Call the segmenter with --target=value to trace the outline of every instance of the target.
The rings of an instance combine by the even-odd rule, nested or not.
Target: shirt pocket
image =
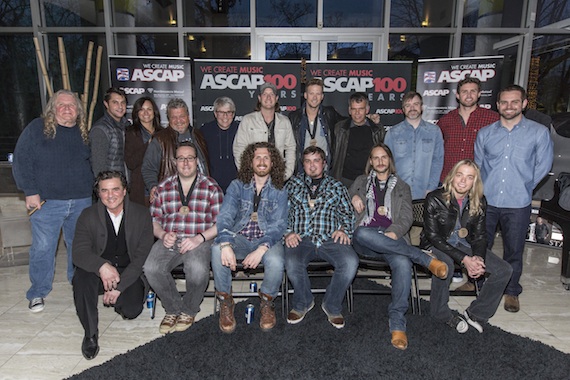
[[[403,157],[407,156],[408,152],[408,150],[407,141],[402,139],[398,139],[394,141],[393,147],[394,152],[393,152],[395,157]]]
[[[422,152],[425,153],[429,153],[433,152],[435,142],[433,138],[423,138],[422,141]]]
[[[523,160],[528,160],[533,156],[534,146],[529,143],[525,143],[527,144],[518,144],[514,147],[513,152],[512,154],[513,158]]]

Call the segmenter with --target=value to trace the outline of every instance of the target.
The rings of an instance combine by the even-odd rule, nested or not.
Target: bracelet
[[[203,238],[203,242],[206,242],[207,239],[205,237],[202,233],[197,234],[199,235]]]
[[[227,242],[223,243],[221,243],[220,246],[220,250],[225,249],[223,248],[230,247],[231,249],[231,243]]]

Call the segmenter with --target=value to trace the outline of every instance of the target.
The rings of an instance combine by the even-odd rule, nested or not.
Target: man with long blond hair
[[[212,248],[211,257],[211,264],[215,282],[216,296],[220,302],[219,328],[225,333],[232,333],[236,327],[234,312],[234,302],[231,294],[232,272],[236,270],[237,260],[241,260],[244,269],[256,269],[261,262],[264,268],[264,279],[259,289],[260,305],[260,328],[264,331],[270,331],[276,324],[274,301],[279,291],[283,276],[284,266],[284,251],[281,239],[287,226],[287,193],[284,189],[285,164],[278,150],[273,144],[266,142],[258,142],[247,146],[242,155],[237,179],[233,180],[228,187],[217,221],[218,235]]]
[[[67,278],[71,282],[74,272],[72,261],[72,244],[77,219],[83,210],[91,204],[93,176],[89,159],[90,153],[84,110],[80,101],[76,94],[67,90],[60,90],[53,95],[48,102],[41,118],[36,118],[24,129],[17,142],[14,155],[13,174],[18,188],[24,192],[27,210],[37,210],[31,215],[32,245],[30,249],[30,259],[29,272],[32,285],[28,291],[29,309],[33,312],[41,312],[44,308],[44,299],[52,289],[55,266],[55,257],[59,236],[62,229],[68,253]]]
[[[484,324],[494,315],[501,300],[503,292],[512,274],[512,267],[487,248],[487,240],[485,218],[487,204],[483,192],[483,186],[479,168],[470,158],[458,162],[444,180],[443,186],[429,193],[425,199],[424,220],[424,228],[422,238],[422,248],[430,249],[438,259],[445,262],[452,271],[455,262],[464,267],[471,278],[486,277],[486,282],[479,295],[464,312],[462,316],[453,315],[448,305],[451,276],[445,279],[432,277],[430,304],[432,317],[454,328],[460,333],[465,333],[470,326],[482,333]]]

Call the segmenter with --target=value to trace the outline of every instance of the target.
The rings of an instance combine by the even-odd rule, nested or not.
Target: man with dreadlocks
[[[76,221],[83,210],[91,205],[93,176],[89,159],[90,153],[87,128],[84,109],[76,94],[67,90],[60,90],[51,97],[41,118],[36,118],[24,129],[17,142],[14,155],[13,175],[19,189],[24,192],[27,210],[36,210],[31,216],[32,243],[29,254],[29,275],[32,284],[27,293],[30,312],[41,312],[44,308],[44,299],[52,289],[55,266],[55,258],[60,232],[62,228],[68,254],[67,277],[71,283],[74,272],[72,261],[72,243],[75,232]]]
[[[231,182],[228,188],[217,220],[218,236],[212,248],[211,264],[214,276],[216,295],[220,303],[220,313],[219,326],[222,332],[231,333],[235,330],[234,303],[231,293],[232,271],[236,270],[237,260],[241,260],[244,269],[256,269],[261,262],[264,268],[264,279],[259,289],[260,303],[260,326],[263,331],[270,331],[276,324],[274,301],[282,281],[284,268],[284,251],[281,240],[287,225],[288,204],[287,206],[287,192],[283,189],[284,183],[285,165],[281,155],[272,143],[258,142],[247,146],[241,156],[240,167],[236,179]]]

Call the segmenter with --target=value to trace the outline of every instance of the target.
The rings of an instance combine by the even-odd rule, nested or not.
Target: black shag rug
[[[453,329],[432,319],[428,314],[429,302],[422,301],[423,315],[407,315],[409,348],[403,352],[391,346],[388,326],[387,307],[391,297],[379,295],[356,295],[353,314],[345,313],[346,327],[339,330],[330,325],[320,307],[321,296],[316,296],[316,306],[299,325],[289,325],[280,317],[281,306],[277,304],[278,324],[271,332],[262,332],[259,327],[258,299],[237,303],[235,311],[238,326],[233,334],[223,334],[218,328],[217,315],[202,319],[185,332],[169,334],[72,377],[72,379],[346,379],[547,379],[570,379],[570,356],[542,343],[518,336],[489,325],[484,326],[484,333],[480,334],[471,327],[466,334],[459,334]],[[255,324],[247,325],[244,317],[246,304],[252,302],[257,309]],[[357,280],[354,287],[371,288],[380,285],[364,280]]]

